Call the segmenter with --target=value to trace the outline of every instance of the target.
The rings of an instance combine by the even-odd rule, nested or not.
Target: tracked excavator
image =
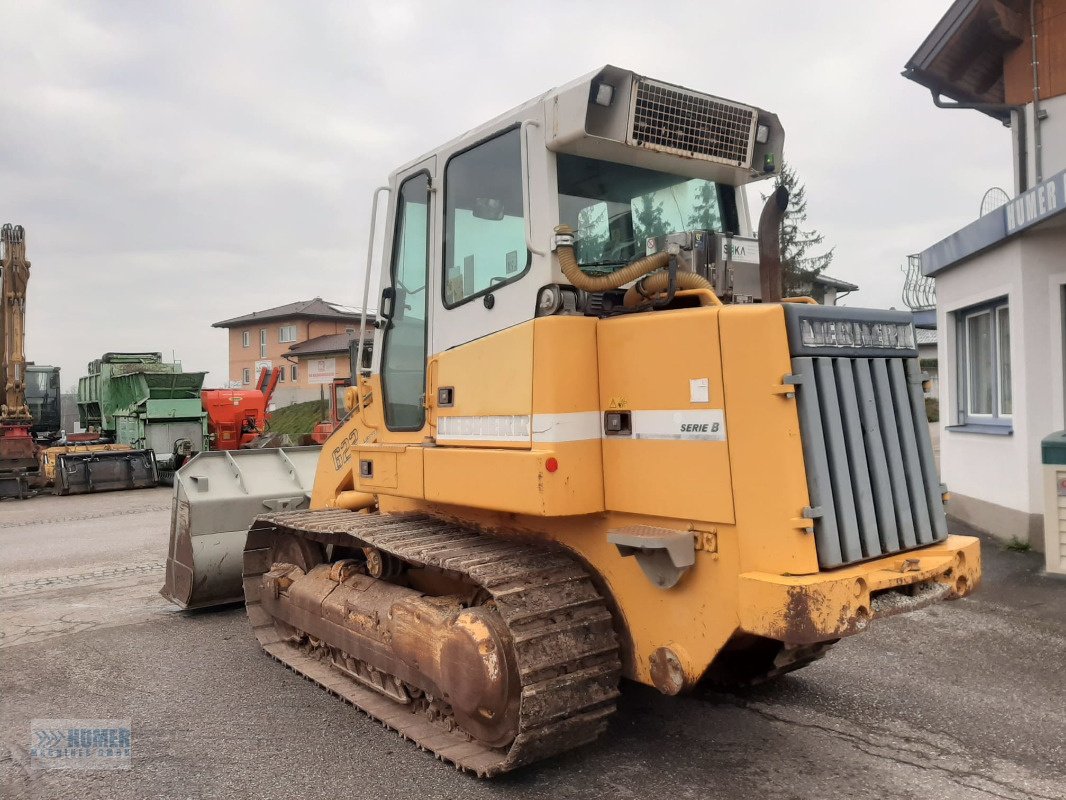
[[[608,66],[525,104],[399,168],[373,198],[388,196],[385,254],[372,368],[348,390],[349,416],[321,449],[312,483],[294,458],[271,473],[290,484],[241,536],[243,594],[250,623],[266,653],[440,758],[480,776],[493,776],[590,742],[606,728],[624,677],[676,696],[696,687],[749,685],[804,666],[884,617],[971,593],[982,575],[978,540],[949,534],[927,426],[912,322],[901,312],[816,305],[807,298],[781,298],[779,230],[788,195],[775,191],[762,211],[756,236],[749,221],[744,185],[774,176],[781,163],[784,130],[772,112]],[[229,508],[210,496],[237,478],[249,492],[254,470],[238,460],[187,464],[178,490],[171,561],[194,560],[188,525],[204,507]],[[219,564],[235,546],[211,540]]]

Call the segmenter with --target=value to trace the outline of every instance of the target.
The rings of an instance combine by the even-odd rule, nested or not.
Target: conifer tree
[[[804,224],[807,219],[807,204],[805,187],[789,164],[784,163],[774,182],[774,188],[784,186],[789,192],[789,203],[783,219],[781,237],[781,257],[783,273],[784,295],[790,296],[810,294],[812,281],[832,263],[835,247],[820,254],[811,251],[818,250],[825,237],[815,229],[805,229]],[[765,195],[764,201],[771,195]]]

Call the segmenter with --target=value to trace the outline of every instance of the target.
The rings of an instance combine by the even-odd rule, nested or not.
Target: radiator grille
[[[921,375],[915,358],[851,358],[807,357],[793,359],[793,372],[798,378],[797,397],[810,500],[815,513],[815,537],[820,566],[829,568],[914,548],[944,539],[947,533],[942,494],[933,456],[921,386]]]
[[[743,167],[750,167],[752,145],[756,124],[755,109],[643,79],[637,82],[631,117],[630,143],[653,149],[693,156]]]

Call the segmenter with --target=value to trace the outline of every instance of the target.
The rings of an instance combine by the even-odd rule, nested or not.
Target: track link
[[[262,515],[251,525],[245,551],[244,584],[247,613],[260,643],[271,656],[439,758],[482,777],[490,777],[593,741],[606,728],[606,721],[615,708],[621,666],[611,614],[582,566],[568,555],[536,545],[505,541],[423,515],[368,515],[342,511],[296,511]],[[519,730],[510,746],[491,749],[457,730],[447,730],[426,717],[349,678],[284,637],[260,602],[260,576],[271,569],[271,546],[275,536],[291,534],[326,545],[373,546],[416,567],[435,569],[476,582],[493,600],[512,637],[520,682]]]

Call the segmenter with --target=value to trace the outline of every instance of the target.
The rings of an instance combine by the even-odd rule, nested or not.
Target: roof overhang
[[[906,64],[903,76],[939,94],[961,103],[1005,104],[1003,69],[1003,57],[1026,39],[1025,18],[1013,7],[1019,5],[1019,0],[956,0]],[[1009,116],[1008,109],[980,108],[981,112],[1005,121]]]
[[[1066,169],[1011,200],[923,251],[920,255],[922,274],[932,276],[995,247],[1032,229],[1066,225]]]
[[[851,292],[858,291],[860,287],[855,284],[823,274],[819,274],[811,279],[812,284],[817,284],[843,292]]]

